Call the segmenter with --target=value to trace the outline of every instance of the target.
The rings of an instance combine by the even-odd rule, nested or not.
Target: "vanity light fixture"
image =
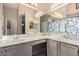
[[[62,4],[60,3],[55,3],[51,5],[51,8],[54,8]]]
[[[39,17],[45,14],[41,11],[40,11],[36,13],[35,17]]]
[[[33,3],[32,5],[25,3],[21,3],[21,5],[24,5],[31,8],[35,10],[37,10],[37,8],[33,6],[32,7]],[[38,4],[33,4],[36,6]]]
[[[57,13],[55,13],[55,15],[62,18],[63,16]]]
[[[62,18],[64,17],[58,13],[55,12],[53,16],[52,14],[53,17]]]
[[[49,11],[54,11],[58,9],[59,8],[60,8],[64,6],[69,4],[67,3],[63,3],[59,4],[54,4],[51,6],[51,10]]]
[[[39,6],[35,3],[30,3],[30,5],[32,5],[36,7]]]

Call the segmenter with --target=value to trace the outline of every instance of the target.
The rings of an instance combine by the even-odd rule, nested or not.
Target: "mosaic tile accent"
[[[48,32],[59,32],[59,22],[55,21],[57,22],[48,22],[49,26],[48,24]]]
[[[48,32],[63,32],[61,33],[67,32],[65,33],[71,36],[79,36],[79,17],[71,17],[73,18],[68,18],[61,21],[49,22],[48,25]]]

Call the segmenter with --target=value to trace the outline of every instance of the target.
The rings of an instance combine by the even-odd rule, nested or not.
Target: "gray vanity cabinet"
[[[50,56],[57,56],[57,41],[51,40],[47,40],[47,55]]]
[[[12,46],[4,47],[2,53],[3,56],[19,56],[19,50],[20,52],[19,47],[19,45],[16,45]]]
[[[3,50],[0,49],[2,52],[2,54],[0,55],[7,56],[32,56],[32,47],[31,43],[23,43],[21,44],[15,45],[2,48]]]
[[[78,56],[78,47],[71,45],[70,44],[60,43],[61,47],[61,50],[60,55],[63,56]]]
[[[19,46],[20,48],[20,56],[32,56],[32,44],[30,43],[24,43]]]
[[[50,56],[78,56],[79,52],[78,54],[78,47],[70,44],[60,42],[52,40],[47,40],[47,55]]]
[[[2,48],[0,48],[0,56],[2,56]]]

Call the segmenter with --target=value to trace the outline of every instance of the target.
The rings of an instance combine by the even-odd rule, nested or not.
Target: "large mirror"
[[[32,7],[27,6],[26,8],[26,5],[18,3],[2,3],[0,6],[1,6],[1,10],[0,10],[2,13],[1,12],[2,18],[2,19],[1,23],[2,21],[1,30],[2,35],[16,35],[27,34],[29,32],[36,32],[34,31],[39,32],[38,30],[40,26],[39,27],[40,23],[39,25],[39,20],[37,20],[41,17],[37,17],[36,19],[35,15],[37,11],[36,10],[31,8]]]
[[[31,4],[32,5],[28,4],[29,6],[27,6],[26,2],[25,4],[17,3],[2,3],[4,4],[0,4],[1,8],[0,6],[1,10],[0,9],[1,14],[0,12],[1,16],[0,19],[3,19],[1,20],[0,21],[2,24],[0,26],[0,34],[3,35],[17,35],[26,34],[30,32],[31,33],[46,32],[44,33],[49,32],[54,32],[58,33],[58,32],[64,33],[66,32],[65,28],[66,28],[65,24],[66,25],[68,19],[74,20],[72,19],[78,19],[78,14],[79,16],[78,12],[79,12],[76,8],[77,4],[76,6],[76,3],[62,4],[55,4],[57,6],[53,6],[55,5],[53,4]],[[54,9],[52,8],[57,8],[56,7],[59,9]],[[75,7],[70,7],[73,5]],[[62,7],[58,8],[58,6],[60,6]],[[30,5],[32,7],[29,7]],[[74,17],[77,16],[77,18]],[[45,8],[47,9],[42,9]],[[71,18],[69,17],[72,16]],[[69,23],[71,23],[70,21]],[[62,6],[63,5],[63,8]],[[49,10],[50,9],[52,10]]]

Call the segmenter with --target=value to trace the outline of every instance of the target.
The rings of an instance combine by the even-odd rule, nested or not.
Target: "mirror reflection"
[[[79,30],[78,26],[79,26],[77,23],[79,22],[78,19],[79,19],[78,16],[79,15],[76,9],[76,7],[79,7],[75,4],[77,3],[69,3],[67,4],[63,3],[59,4],[49,3],[46,4],[40,3],[35,4],[27,3],[28,4],[24,3],[25,4],[17,3],[3,3],[1,4],[0,5],[1,19],[0,21],[2,25],[0,25],[1,29],[0,27],[0,35],[18,35],[30,33],[39,33],[43,32],[44,33],[48,32],[49,33],[53,32],[58,33],[66,33],[70,35],[78,36],[78,31],[79,33],[78,28]],[[72,9],[72,7],[69,6],[72,6],[72,5],[76,6]],[[74,12],[70,10],[71,9],[75,11]],[[68,8],[70,7],[70,9]]]

